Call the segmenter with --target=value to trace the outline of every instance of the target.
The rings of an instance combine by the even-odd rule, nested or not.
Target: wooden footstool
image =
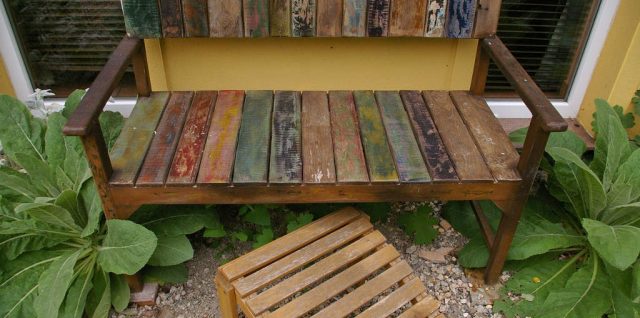
[[[386,317],[397,311],[401,311],[400,317],[428,317],[438,310],[439,304],[434,298],[426,294],[426,289],[394,247],[386,243],[386,239],[379,231],[375,231],[367,215],[353,208],[345,208],[322,218],[220,267],[215,279],[222,317],[238,317],[238,305],[246,317],[298,317],[302,316],[325,317],[345,317],[355,312],[359,313],[358,317]]]

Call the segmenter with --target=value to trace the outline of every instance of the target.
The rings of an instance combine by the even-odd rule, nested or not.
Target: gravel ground
[[[411,265],[415,273],[425,285],[429,294],[435,297],[441,302],[440,311],[448,317],[499,318],[503,315],[492,313],[492,303],[498,296],[498,286],[488,287],[484,286],[481,271],[466,270],[457,264],[456,253],[466,244],[466,239],[452,228],[446,221],[442,220],[438,228],[440,235],[431,245],[419,246],[412,244],[412,240],[396,225],[397,216],[402,211],[412,211],[422,203],[402,203],[394,205],[388,221],[374,225],[401,253],[403,258]],[[218,306],[213,279],[217,266],[226,260],[230,260],[251,250],[250,244],[235,244],[233,249],[228,248],[230,242],[223,242],[216,249],[196,241],[194,259],[187,264],[189,269],[189,278],[187,283],[161,287],[155,306],[131,307],[120,313],[113,313],[111,318],[149,317],[170,318],[192,318],[219,317]],[[440,208],[439,204],[431,203],[437,215]],[[500,280],[505,281],[509,277],[505,274]]]

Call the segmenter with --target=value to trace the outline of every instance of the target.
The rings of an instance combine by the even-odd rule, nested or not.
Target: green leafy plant
[[[429,244],[437,237],[438,233],[437,229],[433,227],[438,224],[438,220],[433,216],[431,208],[427,205],[422,205],[415,212],[409,213],[405,213],[399,216],[398,222],[407,235],[412,236],[416,244]]]

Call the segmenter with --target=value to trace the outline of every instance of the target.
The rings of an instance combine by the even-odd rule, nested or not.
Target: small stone
[[[445,254],[443,254],[437,251],[420,251],[418,254],[420,257],[426,260],[436,263],[446,263]]]
[[[406,250],[406,253],[409,254],[414,254],[416,252],[417,248],[417,247],[418,246],[413,245],[409,246]]]
[[[441,228],[447,231],[452,228],[451,224],[447,221],[444,219],[442,219],[439,224]]]

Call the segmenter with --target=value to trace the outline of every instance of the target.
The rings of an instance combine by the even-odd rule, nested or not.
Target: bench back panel
[[[245,37],[249,38],[272,37],[423,37],[446,38],[483,38],[496,32],[501,0],[122,0],[123,11],[128,35],[143,38],[164,38],[217,37],[224,38]]]

